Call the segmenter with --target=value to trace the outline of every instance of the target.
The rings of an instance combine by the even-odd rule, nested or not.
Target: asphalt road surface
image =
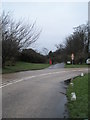
[[[79,69],[71,69],[59,68],[57,69],[47,69],[32,71],[23,72],[8,74],[3,75],[3,83],[0,89],[2,88],[2,117],[5,118],[61,118],[68,117],[68,114],[66,106],[67,100],[65,94],[60,93],[62,92],[65,93],[66,91],[66,86],[63,81],[69,78],[71,78],[79,75],[83,72],[85,73],[89,71],[85,68]]]
[[[65,64],[66,63],[58,63],[54,65],[52,65],[48,68],[50,69],[53,69],[64,68]]]

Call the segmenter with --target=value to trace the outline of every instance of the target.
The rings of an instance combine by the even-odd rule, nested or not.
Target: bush
[[[20,54],[20,60],[22,61],[34,63],[46,63],[47,59],[46,56],[42,55],[39,53],[38,53],[35,51],[31,49],[24,49]]]

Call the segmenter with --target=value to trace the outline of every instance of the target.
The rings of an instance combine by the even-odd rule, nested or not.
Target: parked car
[[[67,64],[71,64],[71,61],[67,61]]]
[[[86,64],[90,64],[90,58],[89,57],[86,61]]]

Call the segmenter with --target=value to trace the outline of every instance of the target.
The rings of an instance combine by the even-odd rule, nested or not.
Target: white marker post
[[[74,84],[72,82],[69,84],[73,87]]]
[[[75,101],[76,100],[76,96],[75,92],[72,92],[71,95],[71,101]]]
[[[84,73],[81,73],[82,78],[84,75]]]

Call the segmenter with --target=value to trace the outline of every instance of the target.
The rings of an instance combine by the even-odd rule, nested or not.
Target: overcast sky
[[[42,29],[42,32],[38,40],[32,47],[37,50],[41,52],[42,50],[42,48],[46,48],[50,50],[55,51],[56,49],[55,45],[58,44],[62,43],[66,40],[64,39],[73,32],[73,27],[77,27],[78,25],[85,24],[88,20],[88,3],[82,2],[67,2],[61,3],[63,2],[49,2],[45,3],[37,2],[38,3],[34,2],[12,2],[14,3],[8,2],[4,2],[2,8],[3,10],[7,11],[11,11],[13,14],[13,18],[17,20],[24,18],[26,22],[27,21],[31,23],[33,23],[36,19],[37,26]]]

